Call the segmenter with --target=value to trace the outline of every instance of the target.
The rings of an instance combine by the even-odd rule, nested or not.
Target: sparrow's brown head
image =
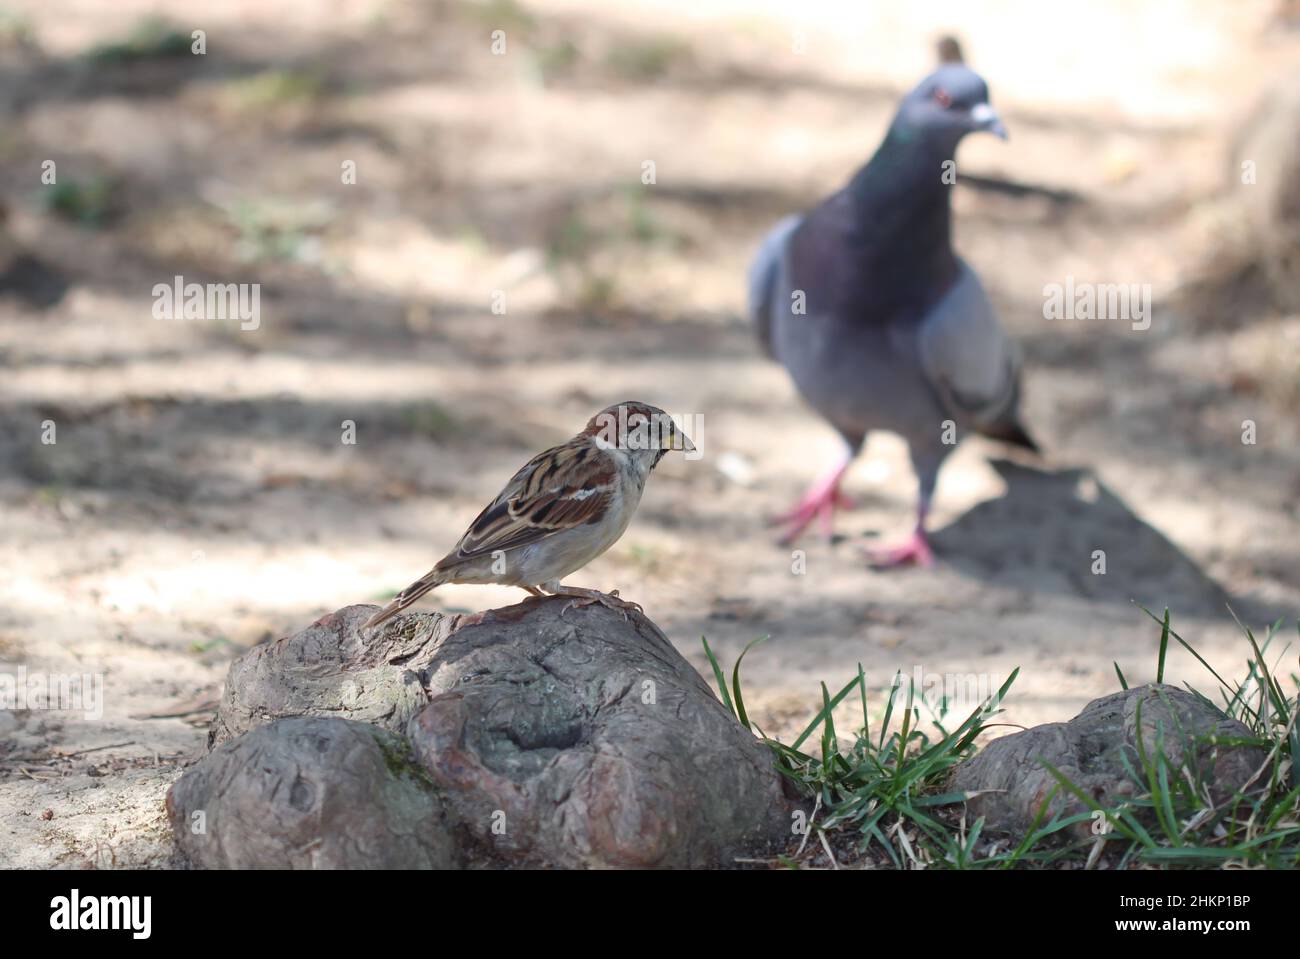
[[[629,400],[609,406],[591,418],[582,434],[593,438],[602,448],[615,448],[626,452],[638,459],[647,458],[652,468],[670,449],[693,453],[696,448],[688,436],[678,428],[670,415],[658,408],[642,402]]]

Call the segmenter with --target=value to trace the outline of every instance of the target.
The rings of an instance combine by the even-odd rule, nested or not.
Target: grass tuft
[[[111,177],[100,175],[83,181],[67,178],[42,188],[41,198],[45,209],[56,216],[84,227],[103,228],[114,216],[114,194],[118,185]]]
[[[989,834],[982,819],[968,823],[964,803],[970,796],[949,788],[953,767],[974,755],[977,740],[991,725],[1020,670],[951,731],[946,728],[948,702],[930,703],[914,683],[896,675],[873,713],[863,668],[834,694],[822,683],[820,708],[791,745],[764,735],[745,710],[740,667],[745,654],[762,640],[750,642],[732,668],[730,681],[706,639],[703,645],[724,705],[772,750],[776,767],[812,805],[806,834],[772,865],[787,868],[826,864],[892,866],[898,868],[1202,868],[1294,868],[1300,864],[1300,718],[1300,675],[1289,674],[1289,691],[1276,667],[1289,645],[1269,662],[1282,622],[1274,623],[1261,643],[1247,626],[1242,628],[1251,651],[1242,682],[1227,683],[1172,626],[1168,609],[1160,617],[1144,609],[1161,628],[1155,676],[1163,684],[1170,638],[1188,652],[1217,680],[1222,707],[1189,686],[1190,692],[1249,730],[1243,737],[1199,736],[1182,727],[1164,691],[1155,687],[1171,721],[1157,720],[1153,737],[1135,735],[1136,755],[1123,760],[1135,790],[1113,806],[1106,806],[1047,762],[1041,762],[1057,783],[1020,841]],[[1214,801],[1212,769],[1202,768],[1207,749],[1245,745],[1261,748],[1266,758],[1240,791]],[[835,726],[834,710],[856,690],[862,722],[843,739]],[[1049,817],[1061,795],[1072,796],[1078,803]],[[1121,689],[1130,688],[1118,662],[1114,667]],[[1092,820],[1091,839],[1074,827]],[[1143,729],[1141,703],[1134,722]]]
[[[118,65],[149,60],[176,58],[191,55],[193,41],[190,34],[181,30],[160,17],[148,17],[138,22],[126,38],[118,42],[96,46],[86,53],[86,59],[96,66]]]

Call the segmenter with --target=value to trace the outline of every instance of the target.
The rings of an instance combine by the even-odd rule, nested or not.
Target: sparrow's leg
[[[783,545],[790,545],[815,520],[820,519],[820,527],[825,538],[829,541],[833,532],[833,519],[836,508],[852,508],[852,503],[840,490],[840,484],[854,457],[853,450],[846,450],[834,467],[811,487],[793,510],[774,519],[772,525],[788,525],[787,529],[779,541]]]
[[[540,597],[547,595],[535,586],[521,585],[520,587],[533,596]]]
[[[566,586],[556,582],[542,584],[542,587],[554,595],[574,597],[565,607],[561,615],[569,609],[598,604],[622,613],[625,619],[631,610],[644,615],[644,611],[639,604],[619,598],[617,589],[608,594],[598,590]]]

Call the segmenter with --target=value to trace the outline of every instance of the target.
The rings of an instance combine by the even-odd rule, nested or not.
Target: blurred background
[[[0,670],[104,674],[104,719],[44,711],[0,713],[0,865],[158,865],[168,854],[160,797],[196,749],[231,658],[345,604],[380,601],[429,568],[524,459],[576,432],[595,410],[629,397],[703,417],[702,460],[665,459],[624,539],[569,582],[634,598],[705,673],[701,634],[729,664],[752,638],[772,637],[745,659],[746,704],[768,733],[789,734],[862,664],[874,695],[899,671],[983,677],[995,687],[1018,666],[1007,722],[1061,721],[1116,685],[1115,660],[1132,683],[1154,679],[1158,628],[1134,603],[1162,612],[1225,675],[1239,675],[1248,651],[1227,606],[1255,629],[1300,610],[1300,9],[1293,1],[1099,2],[1064,8],[1031,1],[858,4],[748,0],[249,0],[0,0]],[[968,440],[943,468],[932,523],[939,563],[933,570],[868,571],[858,550],[909,528],[915,484],[900,441],[875,436],[846,481],[858,507],[840,516],[837,542],[805,538],[806,573],[765,525],[832,459],[836,440],[756,346],[744,312],[744,267],[767,227],[838,188],[874,150],[901,95],[933,67],[940,35],[956,35],[1010,128],[1009,143],[974,136],[959,150],[955,245],[979,272],[1026,357],[1026,421],[1048,453],[1042,464],[1003,461],[998,446]],[[1044,287],[1067,280],[1151,285],[1154,323],[1044,320]],[[260,284],[260,322],[155,319],[152,288],[185,282]],[[467,612],[520,600],[514,589],[444,586],[420,608]],[[1170,679],[1206,679],[1188,655],[1171,655]]]

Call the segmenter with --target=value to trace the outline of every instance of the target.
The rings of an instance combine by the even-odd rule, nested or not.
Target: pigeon
[[[906,439],[920,488],[914,533],[898,547],[872,553],[873,565],[932,564],[934,558],[924,527],[940,466],[962,432],[972,431],[1038,452],[1020,420],[1020,356],[1003,330],[976,273],[952,250],[949,191],[955,178],[954,152],[967,133],[988,132],[1006,140],[1007,132],[989,101],[987,83],[964,63],[946,61],[903,98],[884,139],[871,159],[838,191],[810,211],[781,220],[762,241],[749,270],[749,310],[766,353],[785,367],[805,401],[837,431],[846,445],[842,457],[778,523],[789,524],[783,542],[790,543],[816,519],[829,538],[836,508],[850,505],[840,490],[841,480],[871,430],[890,430]]]
[[[936,52],[941,63],[964,63],[964,58],[959,40],[952,36],[946,35],[939,38],[936,44]]]

